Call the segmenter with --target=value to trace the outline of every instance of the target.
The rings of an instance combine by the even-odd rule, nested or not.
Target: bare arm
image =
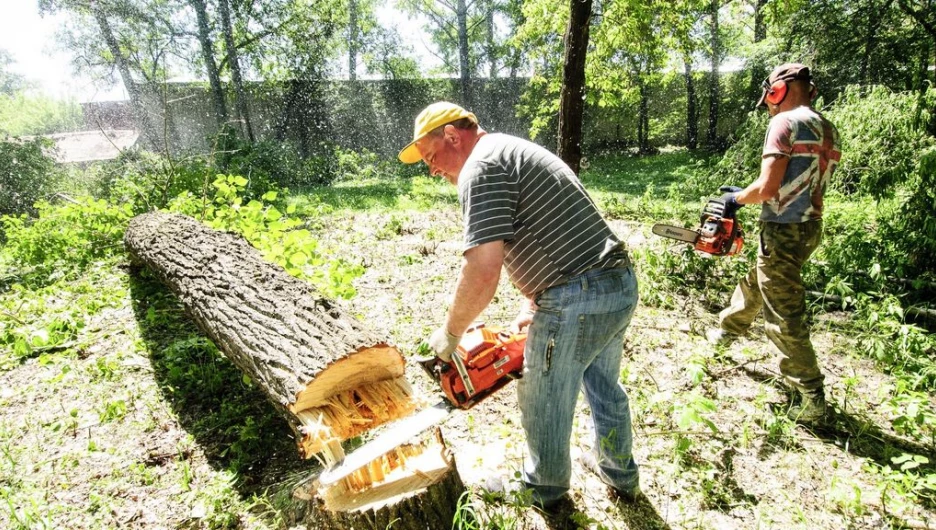
[[[739,204],[760,204],[774,197],[778,194],[782,181],[784,175],[789,162],[789,158],[785,156],[767,156],[762,159],[761,170],[758,179],[737,194],[736,199]]]
[[[465,331],[487,306],[493,298],[497,288],[504,259],[504,241],[493,241],[472,248],[465,252],[461,271],[456,286],[454,301],[449,310],[446,321],[446,328],[450,334],[457,336],[463,335]]]

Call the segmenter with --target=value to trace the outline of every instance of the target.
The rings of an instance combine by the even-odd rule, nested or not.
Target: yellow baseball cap
[[[427,107],[417,116],[415,120],[413,141],[401,150],[398,156],[399,160],[406,164],[412,164],[423,160],[415,144],[426,135],[436,128],[463,118],[467,118],[478,125],[478,120],[474,114],[455,104],[448,102],[442,101],[431,104]]]

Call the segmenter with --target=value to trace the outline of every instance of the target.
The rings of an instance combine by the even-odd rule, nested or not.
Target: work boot
[[[713,329],[709,329],[706,333],[706,338],[709,344],[716,347],[727,347],[734,343],[739,337],[739,335],[724,330],[720,328]]]
[[[816,424],[823,423],[827,417],[827,406],[823,388],[819,387],[818,389],[799,391],[800,399],[800,403],[791,407],[787,413],[788,418],[798,423],[807,424]]]

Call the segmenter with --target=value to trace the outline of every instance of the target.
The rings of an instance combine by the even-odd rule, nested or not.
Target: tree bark
[[[469,57],[469,51],[467,21],[467,6],[465,0],[457,0],[456,7],[456,17],[458,36],[459,66],[460,72],[460,79],[463,105],[467,108],[471,108],[471,77]]]
[[[638,154],[650,154],[652,150],[649,143],[649,88],[644,78],[637,81],[640,98],[638,113]]]
[[[255,142],[247,104],[241,69],[239,63],[239,58],[233,35],[233,30],[231,21],[229,0],[219,0],[219,10],[221,18],[228,65],[231,70],[232,80],[234,87],[236,109],[243,125],[243,130],[246,137],[251,143]]]
[[[715,150],[719,149],[718,132],[718,120],[720,92],[719,81],[720,46],[719,31],[719,17],[718,13],[720,0],[711,0],[710,6],[711,30],[710,42],[711,48],[711,74],[709,80],[709,117],[708,121],[707,142],[710,149]]]
[[[211,229],[189,217],[152,211],[132,219],[123,239],[132,259],[146,265],[178,298],[199,329],[213,341],[221,351],[253,381],[281,411],[296,434],[300,452],[306,459],[321,451],[326,461],[342,457],[340,442],[415,410],[410,388],[403,376],[404,359],[397,349],[374,336],[336,304],[320,296],[310,285],[291,276],[279,267],[264,261],[257,250],[239,236]]]
[[[580,169],[582,153],[581,147],[585,101],[585,71],[590,21],[592,10],[592,0],[571,0],[571,13],[564,40],[565,54],[563,72],[563,81],[560,98],[558,155],[577,175]]]
[[[767,75],[765,65],[760,53],[757,53],[750,67],[750,97],[752,101],[756,101],[760,98],[762,81]],[[754,20],[753,43],[756,44],[762,42],[766,37],[766,31],[767,29],[764,14],[764,8],[768,0],[753,0]]]
[[[339,442],[411,413],[416,406],[404,374],[404,359],[397,349],[381,341],[337,305],[317,294],[312,287],[266,261],[245,240],[231,233],[212,230],[196,220],[182,215],[153,212],[132,219],[123,239],[133,260],[145,264],[178,298],[198,327],[276,404],[294,430],[301,454],[306,457],[321,451],[327,464],[334,464],[344,454]],[[438,428],[415,443],[396,447],[335,484],[321,485],[317,474],[292,492],[299,501],[298,518],[317,529],[414,529],[449,528],[465,488]]]
[[[687,96],[687,129],[686,144],[688,149],[693,150],[698,147],[698,120],[697,97],[693,77],[691,57],[687,53],[684,57],[684,74]]]
[[[220,129],[227,120],[227,109],[223,89],[217,64],[214,55],[207,12],[206,0],[189,0],[196,13],[198,32],[198,38],[209,81],[217,121]]]
[[[348,37],[348,58],[349,80],[353,82],[356,80],[358,45],[358,12],[356,0],[349,0],[348,8],[349,12]]]
[[[154,148],[160,145],[155,129],[148,116],[139,87],[133,81],[128,63],[111,28],[105,12],[96,2],[92,7],[93,14],[106,44],[114,59],[115,64],[120,74],[130,99],[137,125],[141,129],[141,134],[150,144]]]

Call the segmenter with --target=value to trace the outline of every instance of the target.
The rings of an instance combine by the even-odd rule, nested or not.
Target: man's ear
[[[455,127],[451,124],[446,124],[443,128],[443,135],[446,141],[456,145],[460,139],[460,138]]]

